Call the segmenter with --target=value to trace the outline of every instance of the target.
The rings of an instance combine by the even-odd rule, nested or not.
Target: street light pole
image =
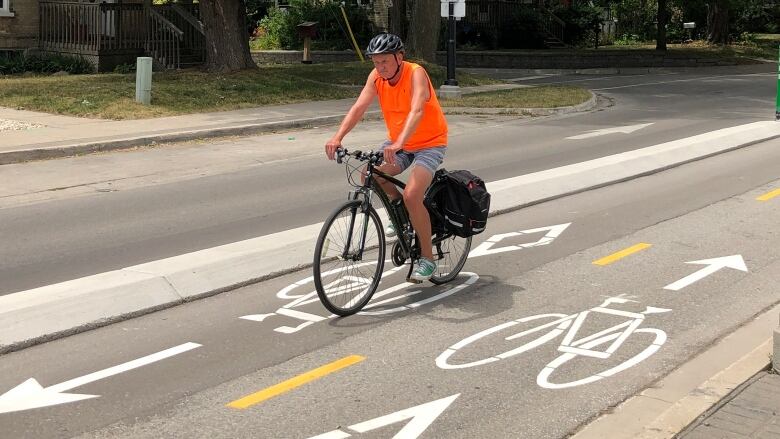
[[[458,83],[455,77],[455,66],[456,64],[455,59],[456,29],[455,10],[454,12],[455,4],[453,1],[449,1],[448,8],[449,6],[448,29],[449,36],[448,43],[448,57],[447,70],[448,78],[445,83],[451,86],[457,86]]]
[[[456,17],[461,17],[465,15],[465,0],[441,0],[441,5],[440,12],[442,18],[448,18],[447,69],[447,78],[440,87],[437,94],[441,98],[456,99],[461,97],[461,91],[456,78],[455,67],[456,69],[456,56],[455,52],[456,38]]]

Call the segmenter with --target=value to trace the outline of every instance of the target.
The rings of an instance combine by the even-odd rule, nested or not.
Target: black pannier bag
[[[481,233],[485,229],[488,216],[491,196],[487,191],[484,181],[467,170],[448,171],[443,168],[435,172],[433,181],[426,193],[424,203],[430,213],[433,232],[437,233],[448,232],[464,238]]]

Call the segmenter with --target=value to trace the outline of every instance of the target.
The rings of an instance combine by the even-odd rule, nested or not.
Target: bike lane
[[[86,437],[155,437],[181,435],[220,437],[308,437],[330,432],[331,437],[348,437],[363,429],[390,437],[411,419],[430,437],[559,437],[663,375],[704,345],[779,299],[766,275],[773,263],[767,249],[777,248],[776,210],[754,198],[778,185],[762,186],[750,193],[654,226],[656,222],[711,202],[712,193],[690,202],[697,189],[676,200],[668,190],[650,193],[644,200],[626,201],[627,196],[648,185],[639,181],[578,195],[492,219],[492,227],[475,245],[494,240],[487,253],[470,260],[457,282],[440,287],[423,286],[419,297],[441,298],[417,308],[379,316],[331,320],[317,302],[290,308],[322,319],[294,331],[276,331],[279,327],[294,328],[311,321],[277,311],[311,290],[305,281],[308,272],[294,274],[234,292],[12,354],[2,364],[1,389],[11,388],[33,374],[46,386],[71,377],[61,367],[62,359],[86,373],[190,340],[203,347],[121,377],[79,388],[74,392],[100,394],[102,398],[0,416],[4,431],[39,432],[38,437],[67,437],[81,428]],[[631,368],[591,384],[562,389],[540,388],[538,375],[564,354],[558,349],[565,334],[518,355],[467,368],[442,369],[436,360],[455,344],[498,325],[541,314],[573,315],[592,310],[580,326],[586,334],[618,324],[628,316],[645,315],[636,329],[655,328],[669,337],[661,344],[657,332],[634,332],[607,358],[611,368],[635,357],[654,344],[661,348]],[[225,406],[244,396],[352,354],[365,358],[338,372],[241,410]],[[750,271],[720,272],[676,292],[663,288],[701,268],[684,263],[737,253],[742,254]],[[580,355],[552,368],[548,382],[561,383],[594,376],[606,368],[592,357]],[[490,358],[507,350],[498,343],[474,343],[457,350],[451,361]],[[653,246],[606,266],[594,265],[593,261],[642,241]],[[547,245],[523,246],[541,240],[548,232],[518,232],[572,223]],[[96,359],[98,346],[122,344],[113,356],[124,360]],[[597,351],[612,341],[595,338],[572,347]],[[654,198],[669,198],[664,208],[645,204]],[[625,311],[623,315],[593,311],[598,306]],[[90,430],[122,419],[126,420],[95,433]],[[78,343],[77,355],[64,356],[64,351]],[[672,171],[682,181],[689,180],[681,170]],[[741,242],[740,252],[724,251]],[[648,306],[672,311],[648,312]],[[608,296],[622,299],[605,305]],[[366,423],[391,413],[396,416]],[[245,317],[272,314],[264,319]],[[418,300],[407,296],[407,305]]]

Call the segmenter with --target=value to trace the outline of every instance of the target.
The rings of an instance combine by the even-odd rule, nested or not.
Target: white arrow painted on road
[[[703,260],[686,262],[688,264],[708,265],[698,271],[664,287],[664,289],[675,291],[682,289],[695,282],[726,267],[735,269],[746,272],[748,271],[744,261],[741,255],[728,256]]]
[[[646,127],[654,124],[652,123],[648,123],[646,124],[640,124],[620,127],[601,129],[597,130],[593,130],[587,133],[569,137],[565,138],[568,140],[578,140],[612,134],[619,133],[629,134]]]
[[[469,253],[469,258],[477,257],[492,254],[522,249],[537,246],[548,245],[564,231],[571,223],[566,223],[557,225],[543,227],[539,228],[501,234],[492,236],[478,246]],[[530,243],[493,248],[493,246],[502,240],[513,237],[531,234],[539,233],[542,232],[548,232],[538,240]]]
[[[456,394],[451,396],[409,408],[347,427],[349,429],[359,433],[363,433],[381,428],[392,424],[411,419],[397,434],[393,436],[393,439],[414,439],[419,437],[433,422],[437,418],[445,411],[460,394]],[[343,439],[351,437],[351,434],[338,429],[326,433],[309,438],[310,439]]]
[[[72,402],[99,397],[98,395],[63,393],[71,389],[165,359],[202,346],[195,343],[186,343],[148,356],[147,356],[106,369],[77,378],[46,388],[40,385],[37,380],[31,378],[0,396],[0,413],[6,413],[26,410]]]

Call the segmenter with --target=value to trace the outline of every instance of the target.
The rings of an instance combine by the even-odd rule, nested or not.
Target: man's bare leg
[[[423,203],[424,195],[428,187],[432,183],[433,176],[426,168],[419,166],[413,166],[411,174],[403,193],[404,202],[409,213],[411,222],[420,240],[421,255],[433,261],[432,244],[432,235],[430,217],[428,212]]]

